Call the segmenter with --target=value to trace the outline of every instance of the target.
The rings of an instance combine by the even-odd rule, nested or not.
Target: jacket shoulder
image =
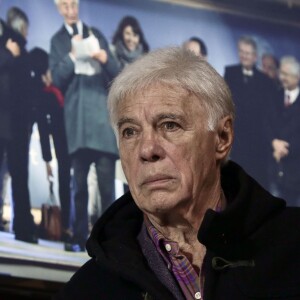
[[[62,37],[64,36],[66,30],[64,26],[62,26],[59,30],[55,32],[51,39],[51,42],[56,41]]]
[[[241,70],[241,66],[239,65],[230,65],[225,67],[225,72],[230,73],[235,73],[240,71]]]
[[[101,40],[105,40],[107,43],[107,41],[103,33],[97,28],[93,27],[89,27],[89,29],[97,38]]]

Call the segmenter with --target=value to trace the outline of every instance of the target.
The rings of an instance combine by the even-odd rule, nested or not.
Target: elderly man
[[[179,48],[167,48],[152,52],[130,65],[117,77],[110,90],[109,103],[112,125],[116,132],[122,164],[131,191],[112,205],[96,224],[87,245],[88,253],[93,257],[73,277],[60,294],[61,299],[215,299],[289,299],[300,299],[299,257],[300,237],[299,211],[285,208],[284,201],[273,197],[264,190],[235,163],[226,161],[232,144],[234,109],[229,90],[224,81],[206,61],[200,60],[192,52]]]
[[[267,127],[269,119],[268,113],[275,90],[275,86],[269,78],[256,68],[257,54],[257,46],[254,40],[248,36],[241,36],[238,42],[238,53],[240,62],[239,64],[226,67],[224,77],[231,90],[236,109],[237,115],[235,126],[235,139],[231,154],[231,158],[240,165],[263,186],[267,187],[268,178],[267,167],[267,161],[269,154],[270,142]]]
[[[300,170],[299,166],[300,162],[300,140],[298,135],[300,131],[300,94],[299,90],[300,74],[300,63],[295,57],[289,56],[281,58],[280,67],[280,79],[283,89],[279,92],[274,104],[275,113],[272,127],[274,129],[272,142],[273,154],[273,176],[271,191],[277,196],[282,197],[287,201],[288,205],[295,206],[300,206]]]
[[[106,105],[107,101],[107,88],[109,83],[119,72],[118,66],[109,50],[107,41],[99,30],[89,27],[79,19],[79,0],[55,0],[59,12],[64,19],[64,24],[52,38],[49,62],[54,85],[58,87],[63,91],[65,98],[64,111],[68,149],[74,170],[75,192],[75,218],[73,226],[74,234],[70,240],[66,237],[65,250],[70,251],[84,251],[84,247],[88,234],[88,195],[87,178],[90,165],[95,162],[103,212],[114,200],[115,161],[118,157],[117,147],[115,142],[114,135],[109,125],[109,119]],[[64,232],[68,233],[69,225],[68,220],[63,219]],[[85,49],[91,49],[90,53]]]

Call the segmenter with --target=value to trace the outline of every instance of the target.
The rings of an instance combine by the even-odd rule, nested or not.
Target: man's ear
[[[226,116],[219,121],[217,127],[216,151],[216,158],[217,160],[222,161],[226,158],[230,151],[233,141],[234,132],[233,129],[233,120],[231,116]]]

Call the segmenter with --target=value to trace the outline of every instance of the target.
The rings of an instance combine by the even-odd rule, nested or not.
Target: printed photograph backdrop
[[[191,36],[198,36],[204,40],[208,49],[208,60],[220,74],[224,75],[224,66],[237,63],[238,59],[236,44],[239,36],[247,34],[254,37],[258,44],[259,56],[264,52],[271,52],[279,58],[284,55],[292,55],[300,59],[300,45],[299,41],[300,27],[282,24],[270,21],[258,20],[251,17],[241,16],[191,8],[148,0],[116,0],[112,1],[106,0],[80,0],[80,17],[84,22],[101,30],[110,43],[114,32],[120,19],[126,15],[133,15],[139,20],[151,50],[157,48],[169,45],[180,45]],[[0,0],[0,17],[4,20],[7,10],[12,6],[18,6],[27,13],[30,21],[27,47],[28,51],[34,47],[40,47],[49,52],[50,39],[53,35],[62,25],[63,19],[58,13],[53,0]],[[45,166],[42,160],[37,136],[34,132],[31,139],[30,158],[30,188],[32,207],[39,207],[48,195]]]

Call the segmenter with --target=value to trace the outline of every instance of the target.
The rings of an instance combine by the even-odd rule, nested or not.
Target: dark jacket
[[[225,68],[224,78],[230,88],[235,106],[236,110],[235,131],[235,138],[230,158],[239,164],[253,177],[266,188],[267,187],[267,164],[268,158],[271,154],[271,141],[267,131],[270,120],[269,112],[274,97],[275,87],[271,80],[264,74],[254,67],[252,77],[243,75],[241,65],[234,65]]]
[[[283,200],[275,198],[263,189],[237,165],[230,161],[222,170],[222,185],[227,201],[227,207],[223,212],[207,211],[198,234],[199,241],[206,246],[207,251],[204,261],[205,271],[204,300],[285,299],[300,299],[300,209],[294,208],[286,208]],[[149,267],[137,241],[137,236],[140,231],[143,220],[142,214],[136,206],[130,194],[126,194],[115,202],[105,214],[97,222],[87,243],[88,254],[93,257],[73,276],[60,295],[60,299],[159,299],[164,300],[175,299],[171,292],[164,286],[160,282]]]
[[[0,36],[0,139],[10,140],[12,137],[11,119],[13,118],[12,113],[15,112],[18,105],[17,100],[18,91],[21,90],[19,94],[24,94],[22,82],[25,80],[19,80],[24,78],[24,65],[25,47],[26,41],[22,36],[7,26],[4,21],[0,20],[2,30],[2,34]],[[10,51],[6,47],[6,42],[10,39],[19,45],[21,51],[20,56],[14,57]],[[14,88],[18,86],[18,89]]]
[[[271,123],[273,132],[272,135],[272,139],[280,139],[289,143],[289,154],[283,158],[281,160],[279,164],[276,163],[274,158],[272,161],[274,174],[272,175],[277,177],[271,179],[280,180],[280,185],[298,194],[300,190],[300,140],[299,136],[300,130],[300,94],[294,103],[287,107],[284,106],[284,91],[283,89],[277,92],[272,109],[274,115]],[[279,169],[282,176],[278,179]]]

